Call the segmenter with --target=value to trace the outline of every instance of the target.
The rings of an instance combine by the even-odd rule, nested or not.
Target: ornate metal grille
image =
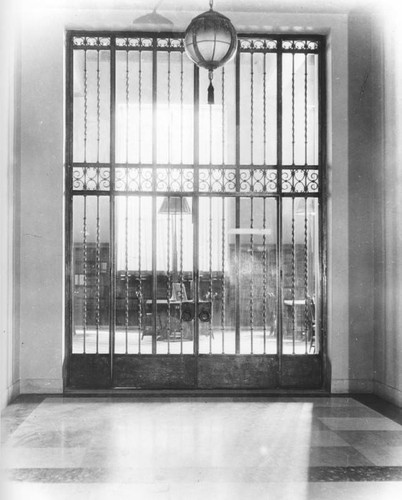
[[[323,39],[315,36],[240,36],[238,56],[215,75],[215,106],[208,105],[199,89],[206,87],[207,74],[193,65],[184,54],[182,35],[68,32],[67,56],[67,141],[66,145],[68,309],[69,354],[143,355],[148,354],[185,354],[313,355],[321,352],[323,243],[322,201],[324,176],[322,83],[323,75]]]

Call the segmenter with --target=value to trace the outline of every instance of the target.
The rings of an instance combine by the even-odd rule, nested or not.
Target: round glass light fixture
[[[184,44],[187,55],[197,65],[208,70],[210,83],[208,89],[208,104],[214,104],[214,91],[212,83],[213,75],[214,70],[228,62],[236,54],[237,48],[237,36],[236,31],[230,20],[225,16],[213,10],[213,0],[210,0],[210,10],[203,13],[193,19],[187,28],[185,33]]]

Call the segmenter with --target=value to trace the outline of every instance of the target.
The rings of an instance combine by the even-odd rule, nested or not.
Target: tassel
[[[208,88],[208,104],[214,104],[214,88],[211,81]]]
[[[208,89],[208,104],[213,105],[214,103],[214,88],[212,84],[213,75],[213,71],[211,70],[209,70],[208,75],[210,82]]]

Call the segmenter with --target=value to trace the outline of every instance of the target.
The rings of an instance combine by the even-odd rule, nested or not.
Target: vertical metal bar
[[[292,52],[292,168],[291,172],[292,184],[292,190],[293,194],[292,199],[292,225],[291,229],[292,237],[292,353],[295,354],[295,340],[296,320],[295,297],[295,275],[296,271],[295,240],[295,209],[294,186],[294,178],[295,174],[294,170],[295,162],[295,54]]]
[[[296,251],[295,242],[295,199],[292,195],[292,208],[291,229],[292,263],[292,286],[291,290],[292,310],[292,353],[295,354],[295,329],[296,325],[295,322],[296,318],[295,311],[295,278],[296,270],[295,249]]]
[[[295,55],[296,54],[292,53],[292,83],[291,87],[292,91],[292,142],[292,167],[294,167],[295,163]],[[292,170],[292,176],[293,174],[293,168]]]
[[[129,138],[128,140],[129,132],[129,112],[130,92],[129,69],[129,51],[127,48],[126,53],[126,77],[125,86],[126,96],[125,94],[126,102],[126,138],[125,149],[126,163],[128,169],[129,157]]]
[[[254,225],[254,199],[255,198],[251,197],[250,202],[250,230],[251,228],[250,237],[250,258],[251,262],[250,283],[249,313],[250,325],[250,340],[251,354],[253,354],[254,344],[254,237],[253,233]]]
[[[129,318],[129,278],[128,255],[128,235],[129,229],[128,225],[129,213],[129,197],[126,195],[125,206],[125,353],[128,354],[128,340]],[[125,144],[126,168],[128,171],[129,153],[129,106],[130,94],[129,71],[129,52],[127,47],[126,54],[126,71],[125,75],[126,79],[125,83],[126,115],[126,120],[125,127],[126,125]],[[128,179],[128,174],[125,178]]]
[[[281,378],[281,372],[283,349],[283,302],[284,298],[283,289],[284,285],[283,266],[283,242],[282,240],[283,230],[282,226],[283,222],[283,197],[277,197],[277,239],[276,262],[277,273],[276,274],[276,284],[277,306],[277,350],[279,358],[279,375]]]
[[[87,151],[88,127],[88,81],[87,58],[87,48],[84,51],[84,147],[83,145],[84,151],[84,169],[85,183],[86,181],[86,173]]]
[[[156,257],[157,241],[157,199],[155,195],[153,195],[152,200],[152,267],[153,285],[152,289],[153,293],[152,299],[153,307],[153,326],[152,349],[152,354],[157,354],[157,348],[156,334],[157,326],[157,261]],[[152,115],[153,119],[152,128],[152,153],[153,175],[153,191],[156,192],[157,182],[157,171],[156,167],[157,159],[157,60],[156,39],[154,36],[153,40],[152,63]]]
[[[195,310],[194,333],[194,353],[197,357],[199,353],[199,321],[198,317],[199,311],[199,229],[199,146],[199,134],[200,130],[199,117],[199,68],[194,64],[194,185],[193,208],[193,273],[194,281],[193,285],[194,289],[194,304]]]
[[[116,314],[116,263],[115,259],[116,255],[115,218],[115,175],[116,153],[116,49],[115,36],[111,36],[110,71],[110,169],[111,167],[110,178],[110,246],[109,256],[110,262],[110,301],[109,305],[110,311],[110,332],[109,343],[110,365],[110,378],[113,385],[114,382],[114,364],[115,342]]]
[[[183,354],[183,321],[182,317],[183,301],[183,289],[184,285],[183,280],[183,197],[180,197],[180,229],[179,260],[179,296],[180,306],[179,310],[180,336],[180,353]]]
[[[66,41],[67,48],[66,61],[66,93],[65,97],[66,115],[66,124],[65,147],[66,151],[65,166],[66,205],[65,230],[66,234],[65,243],[65,264],[66,268],[65,291],[66,308],[65,323],[65,342],[66,362],[63,367],[63,383],[64,387],[69,385],[70,369],[70,361],[73,348],[72,342],[73,330],[76,326],[73,323],[73,311],[74,307],[73,296],[74,279],[76,271],[73,261],[74,255],[73,226],[73,204],[72,181],[73,143],[73,131],[74,79],[74,55],[71,34],[67,32]]]
[[[139,300],[138,304],[139,314],[138,350],[138,354],[141,354],[142,335],[143,331],[145,318],[143,318],[143,314],[147,314],[144,308],[146,308],[146,304],[143,292],[142,283],[142,197],[138,195],[138,273],[138,290]],[[142,102],[142,53],[140,49],[138,52],[138,133],[137,137],[138,143],[138,160],[140,166],[142,162],[141,160],[142,152],[141,144]],[[139,167],[139,190],[141,193],[142,186],[141,167]]]
[[[211,303],[211,315],[209,321],[208,327],[209,333],[209,354],[212,354],[212,323],[213,301],[213,281],[212,258],[212,198],[210,195],[209,200],[209,235],[208,239],[209,247],[209,299]],[[210,105],[208,106],[209,112],[209,175],[210,181],[212,178],[212,150],[213,146],[212,137],[212,106]]]
[[[170,340],[172,332],[171,313],[172,281],[172,275],[170,272],[170,224],[171,216],[170,209],[171,199],[168,195],[168,248],[167,287],[167,334],[168,354],[170,354]],[[171,52],[168,51],[167,56],[168,60],[167,83],[168,116],[167,127],[168,125],[168,182],[168,192],[171,188],[170,183],[171,142],[171,125],[170,121],[171,101]],[[173,216],[173,238],[176,240],[177,235],[176,232],[176,209],[174,209]],[[177,250],[176,242],[177,241],[173,241],[173,248],[172,255],[174,263],[177,263],[177,255],[173,255]],[[176,279],[175,273],[177,273],[177,268],[176,270],[173,265],[173,286]]]
[[[236,233],[235,240],[235,267],[236,271],[235,284],[235,353],[240,355],[240,235]],[[236,170],[236,193],[240,193],[240,170],[239,166],[240,160],[240,50],[238,50],[236,56],[236,87],[235,91],[236,111],[236,150],[235,154]],[[235,227],[237,230],[240,226],[240,199],[237,195],[235,203]]]
[[[221,116],[222,120],[221,122],[222,134],[221,138],[222,152],[222,165],[225,165],[225,151],[226,147],[225,132],[225,69],[226,68],[222,67],[222,73],[221,94],[221,100],[222,112]]]
[[[308,266],[308,229],[307,210],[308,206],[307,203],[308,199],[306,195],[305,199],[304,210],[304,297],[305,335],[305,353],[308,354],[308,328],[313,324],[309,325],[309,315],[310,305],[309,303],[310,299],[308,291],[308,275],[309,271]],[[308,162],[308,115],[307,117],[308,109],[307,103],[308,97],[308,77],[307,52],[304,57],[304,132],[304,140],[305,144],[304,153],[304,163],[306,168]],[[307,169],[305,169],[305,179],[306,187],[308,182],[307,176],[308,174]],[[311,317],[311,323],[313,320]]]
[[[266,231],[266,198],[262,198],[263,204],[263,281],[263,309],[262,313],[263,327],[263,353],[266,354],[267,307],[267,259],[266,236],[265,229]],[[266,186],[266,173],[267,175],[266,166],[267,130],[266,124],[267,108],[266,83],[266,54],[264,51],[263,58],[263,162],[264,168],[263,172],[264,178],[264,186]]]
[[[263,55],[263,163],[265,168],[266,163],[267,133],[266,119],[267,117],[267,107],[266,84],[266,52]],[[264,181],[266,177],[266,171],[264,168]]]
[[[304,199],[304,303],[305,335],[305,355],[308,351],[308,337],[309,319],[313,320],[309,316],[310,305],[309,302],[310,299],[308,291],[308,275],[309,271],[308,266],[308,227],[307,210],[308,206],[307,203],[308,199],[307,196]]]
[[[211,315],[209,321],[209,354],[212,354],[212,342],[213,332],[212,328],[213,304],[213,280],[212,257],[212,221],[213,223],[212,216],[212,195],[209,198],[209,299],[211,303]]]
[[[292,167],[291,171],[292,187],[292,216],[291,223],[292,267],[292,288],[291,292],[292,306],[292,353],[295,354],[295,338],[296,320],[295,297],[295,274],[296,270],[295,251],[295,209],[294,186],[294,179],[295,173],[294,169],[295,163],[295,54],[292,52],[292,77],[291,81],[292,109],[291,117],[292,137]]]
[[[141,139],[142,121],[142,53],[141,48],[138,52],[138,139],[137,137],[138,143],[138,162],[140,166],[142,162],[142,143]],[[141,181],[141,167],[140,167],[139,178]]]
[[[97,73],[96,77],[97,87],[97,94],[96,98],[97,110],[97,155],[96,153],[97,162],[99,165],[100,155],[100,119],[101,103],[100,94],[101,96],[100,89],[100,51],[98,47],[97,52],[97,67],[96,71]],[[97,173],[97,189],[99,189],[99,166],[98,164]]]
[[[183,275],[183,198],[181,198],[180,223],[180,293],[180,343],[181,341],[180,349],[180,353],[183,354],[183,320],[182,316],[183,308],[183,290],[184,286]],[[183,50],[180,54],[180,164],[183,165],[184,132],[183,120],[184,110],[184,77]],[[186,329],[191,327],[186,325]],[[182,171],[182,180],[184,176]]]
[[[292,225],[291,229],[292,239],[292,353],[295,354],[295,337],[296,321],[295,298],[295,275],[296,271],[295,250],[295,209],[294,186],[294,179],[295,171],[294,173],[295,159],[295,54],[292,52],[292,168],[291,172],[292,184],[292,190],[293,194],[292,199]]]
[[[184,137],[184,125],[183,121],[184,113],[184,72],[183,57],[184,55],[182,51],[180,54],[180,160],[181,166],[183,163],[183,157]]]
[[[276,85],[277,89],[277,104],[276,115],[277,121],[276,125],[277,131],[277,149],[276,147],[278,171],[277,173],[278,191],[279,195],[283,194],[282,193],[282,181],[283,143],[282,145],[283,137],[283,95],[282,91],[283,69],[283,64],[282,41],[283,40],[279,39],[277,57],[277,80]]]
[[[170,354],[170,347],[171,325],[171,306],[170,302],[172,294],[172,279],[170,267],[171,250],[170,246],[171,230],[171,216],[170,207],[171,199],[168,195],[168,211],[167,218],[168,216],[167,225],[167,347],[167,353]],[[175,238],[175,227],[173,231]]]
[[[100,230],[99,197],[97,195],[96,206],[96,352],[98,355],[99,349],[99,337],[100,315]],[[96,79],[97,85],[96,94],[97,110],[96,114],[97,122],[97,149],[96,160],[97,162],[96,189],[99,190],[100,178],[99,166],[100,156],[100,102],[101,104],[100,95],[100,51],[98,47],[97,52],[97,60]]]
[[[144,326],[143,323],[144,317],[143,319],[144,308],[146,306],[143,293],[142,282],[142,245],[141,247],[142,239],[142,197],[138,195],[138,300],[139,327],[138,338],[138,354],[141,354],[141,350],[142,334]]]
[[[250,70],[250,141],[251,159],[250,163],[254,166],[254,54],[252,51],[251,55]],[[253,186],[253,182],[251,185]]]
[[[304,153],[305,159],[305,167],[308,163],[308,105],[308,71],[307,58],[307,54],[305,54],[304,65],[305,72],[304,75],[304,130],[305,134],[304,135],[305,149]],[[306,186],[307,184],[307,178],[306,180]]]
[[[263,251],[262,255],[263,265],[263,309],[262,313],[263,329],[263,353],[266,354],[266,335],[267,325],[266,327],[267,319],[267,257],[266,234],[266,203],[267,199],[262,197],[263,205]]]
[[[84,206],[83,229],[83,274],[84,272],[83,281],[84,290],[83,313],[83,352],[86,353],[87,308],[88,305],[87,300],[87,196],[84,194]],[[85,48],[84,53],[84,177],[83,188],[86,189],[87,179],[87,149],[88,127],[88,81],[87,58],[87,51]]]
[[[100,318],[100,296],[101,262],[100,239],[100,199],[99,194],[96,198],[96,354],[100,353],[99,352],[99,340]]]
[[[83,283],[84,289],[83,312],[83,350],[84,354],[86,353],[86,349],[87,319],[87,309],[88,305],[87,290],[87,267],[88,269],[87,261],[88,263],[87,248],[87,197],[85,194],[83,198],[84,203],[83,220]]]
[[[282,118],[282,107],[283,103],[282,86],[282,81],[283,77],[282,70],[283,65],[282,40],[280,37],[278,41],[277,62],[277,80],[276,84],[277,92],[277,160],[278,167],[277,176],[277,186],[279,195],[277,199],[277,246],[276,257],[277,275],[276,282],[277,304],[277,334],[278,370],[279,386],[281,382],[282,372],[283,338],[283,252],[282,229],[283,208],[282,199],[282,163],[283,159],[282,132],[283,127]]]
[[[327,249],[327,209],[326,205],[327,193],[326,161],[327,157],[326,143],[327,135],[326,110],[327,105],[326,82],[326,52],[325,39],[323,36],[319,41],[319,47],[320,47],[318,59],[319,71],[319,79],[318,83],[319,93],[319,100],[318,104],[319,110],[319,121],[318,125],[319,135],[319,182],[320,190],[317,209],[319,214],[319,260],[320,266],[318,279],[320,284],[319,291],[320,296],[316,298],[317,307],[316,308],[316,341],[323,363],[324,385],[329,388],[330,379],[327,358],[327,339],[326,335],[327,319],[327,260],[328,256]]]
[[[125,353],[128,354],[128,340],[129,318],[129,278],[128,255],[128,215],[129,211],[128,208],[129,202],[129,198],[127,195],[125,198]]]
[[[226,280],[225,271],[225,249],[226,243],[225,239],[226,237],[225,233],[226,229],[225,224],[225,197],[222,197],[222,221],[221,244],[222,245],[221,252],[221,256],[222,260],[221,265],[222,269],[221,290],[221,320],[222,354],[225,354],[225,313],[226,291],[225,278]],[[222,148],[222,165],[225,165],[225,151],[226,147],[225,134],[225,68],[222,66],[222,88],[221,92],[222,112],[222,136],[221,140]],[[225,170],[222,168],[222,177],[224,183],[225,175]]]
[[[254,348],[254,237],[253,233],[254,223],[254,199],[252,196],[250,199],[250,258],[251,262],[250,283],[249,313],[250,327],[250,353],[253,354]],[[254,166],[254,52],[251,53],[250,72],[250,137],[251,159],[251,165]],[[250,191],[254,192],[254,170],[251,170],[250,175]]]
[[[221,293],[221,323],[222,345],[222,354],[226,353],[225,352],[225,317],[226,309],[225,311],[226,303],[226,282],[225,266],[226,254],[225,256],[226,248],[226,236],[225,206],[225,197],[222,197],[222,255],[222,270]]]
[[[168,163],[170,166],[171,160],[171,123],[170,119],[171,115],[171,51],[168,51],[167,54],[168,60],[167,83],[167,89],[168,111],[168,118],[167,122],[168,130]],[[168,186],[168,189],[170,189],[170,186]]]

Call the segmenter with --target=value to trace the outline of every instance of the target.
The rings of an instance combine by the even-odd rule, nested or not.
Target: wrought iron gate
[[[67,32],[66,151],[66,313],[67,387],[72,388],[285,388],[315,388],[323,385],[324,339],[323,333],[324,275],[325,268],[323,198],[325,162],[322,144],[325,136],[323,37],[240,35],[238,56],[215,74],[215,106],[206,104],[207,74],[193,65],[184,54],[181,34]]]

